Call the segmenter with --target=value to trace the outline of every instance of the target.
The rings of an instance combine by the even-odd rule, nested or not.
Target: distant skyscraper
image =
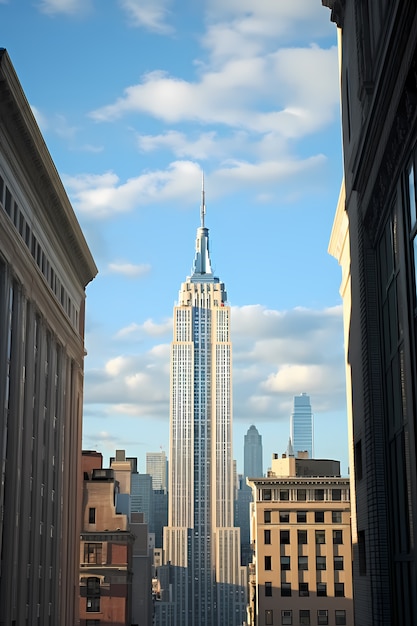
[[[152,476],[152,486],[153,490],[167,490],[167,459],[165,451],[158,452],[150,452],[146,453],[146,473]]]
[[[253,424],[248,430],[244,438],[244,477],[263,477],[263,460],[262,437],[259,433],[256,427]]]
[[[170,564],[173,605],[173,626],[238,626],[243,622],[245,611],[245,582],[244,571],[240,564],[240,531],[234,525],[234,479],[232,449],[232,386],[230,326],[230,308],[226,303],[227,296],[224,284],[213,274],[210,261],[208,229],[204,225],[205,210],[204,191],[201,212],[201,227],[197,229],[196,254],[192,273],[182,285],[179,295],[179,303],[174,309],[174,332],[171,355],[170,459],[168,527],[164,531],[165,562]]]
[[[313,458],[313,418],[310,401],[310,398],[305,392],[300,395],[294,397],[294,405],[293,412],[291,415],[291,438],[294,454],[297,458],[299,452],[307,451],[309,458]]]

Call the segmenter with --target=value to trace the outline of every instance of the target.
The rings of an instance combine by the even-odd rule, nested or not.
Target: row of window
[[[280,567],[281,571],[290,570],[291,568],[291,557],[285,555],[280,557]],[[343,556],[335,555],[333,558],[333,566],[334,570],[344,570],[344,561]],[[316,556],[316,570],[327,570],[326,560],[326,556]],[[298,556],[298,570],[308,570],[308,556]]]
[[[314,532],[316,544],[326,544],[326,530],[303,530],[297,529],[297,541],[298,545],[308,544],[308,537]],[[333,545],[339,545],[343,544],[343,530],[339,529],[332,529],[332,541]],[[280,530],[280,545],[287,545],[291,543],[290,538],[291,530]],[[268,545],[272,543],[271,538],[271,529],[264,529],[264,544]]]
[[[46,253],[37,239],[24,215],[2,177],[0,175],[0,204],[10,218],[25,243],[38,267],[44,276],[49,286],[65,311],[65,312],[78,332],[79,323],[79,311],[71,299]]]
[[[319,626],[327,626],[329,623],[329,611],[326,609],[319,609],[317,611],[315,624]],[[298,610],[298,624],[305,626],[312,626],[311,615],[310,610]],[[281,620],[280,624],[283,626],[293,626],[293,610],[281,610]],[[334,623],[338,626],[346,626],[346,610],[337,609],[334,613]],[[274,626],[274,617],[273,610],[265,610],[265,624],[268,626]]]
[[[292,597],[293,590],[290,583],[282,582],[280,588],[280,595],[283,597]],[[309,597],[310,594],[309,583],[305,582],[300,582],[298,588],[298,597]],[[327,597],[328,595],[327,583],[321,582],[316,584],[316,588],[315,592],[318,597]],[[344,582],[334,583],[334,597],[345,597]],[[264,587],[266,597],[272,597],[273,593],[273,587],[272,582],[266,580]],[[297,593],[295,589],[293,593]]]
[[[313,522],[313,515],[314,517],[314,523],[324,523],[328,513],[331,513],[331,519],[332,523],[342,523],[342,511],[338,510],[328,511],[321,510],[317,511],[310,511],[308,512],[303,510],[301,511],[279,511],[279,523],[283,524],[292,522],[294,524],[294,515],[297,523],[302,523]],[[270,524],[272,519],[272,510],[264,510],[264,524]]]
[[[316,561],[316,570],[327,570],[327,557],[319,555],[315,557]],[[280,556],[280,567],[281,571],[290,570],[291,568],[291,556]],[[334,570],[344,570],[344,563],[343,556],[334,555],[333,558],[333,564]],[[308,556],[298,556],[298,570],[308,570]],[[268,555],[264,557],[264,567],[265,571],[272,571],[272,557]]]
[[[349,489],[333,488],[311,488],[309,489],[303,488],[283,489],[273,488],[262,488],[260,491],[260,501],[294,501],[340,501],[349,499]]]

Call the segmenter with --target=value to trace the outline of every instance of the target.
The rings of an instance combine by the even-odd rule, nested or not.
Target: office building
[[[344,177],[329,247],[331,254],[341,263],[346,356],[347,401],[349,426],[350,470],[352,485],[352,515],[355,618],[357,626],[390,625],[414,626],[417,622],[417,488],[417,387],[416,286],[417,248],[416,244],[417,104],[416,62],[417,58],[417,14],[415,2],[410,0],[369,2],[322,0],[331,10],[330,17],[338,27],[343,138]]]
[[[248,479],[254,494],[252,509],[251,532],[255,551],[250,570],[250,587],[247,625],[251,626],[294,625],[353,626],[352,569],[352,555],[350,521],[349,479],[340,477],[340,463],[332,460],[299,459],[284,456],[281,460],[276,455],[266,478]]]
[[[36,623],[44,625],[74,626],[78,618],[78,563],[81,514],[77,497],[81,480],[81,446],[84,355],[85,288],[98,272],[70,203],[6,50],[0,49],[0,451],[0,541],[1,563],[0,592],[0,625],[7,626]]]
[[[290,419],[291,441],[293,450],[296,457],[302,452],[307,452],[309,457],[313,459],[313,416],[310,402],[310,398],[305,392],[294,397],[293,411]]]
[[[238,626],[244,620],[246,581],[240,563],[240,532],[234,525],[234,467],[232,453],[232,350],[230,338],[230,313],[224,284],[212,273],[208,231],[205,225],[204,191],[200,226],[197,231],[196,252],[192,273],[181,286],[178,303],[174,309],[174,329],[171,355],[169,504],[168,525],[164,530],[164,556],[168,571],[166,578],[172,590],[173,626]],[[164,612],[170,608],[164,604]]]
[[[158,452],[150,452],[146,453],[146,473],[152,476],[152,486],[153,490],[167,490],[167,459],[165,451]]]
[[[255,426],[251,425],[244,437],[244,477],[259,477],[263,476],[263,456],[262,437]]]

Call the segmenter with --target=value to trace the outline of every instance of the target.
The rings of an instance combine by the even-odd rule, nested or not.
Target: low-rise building
[[[248,625],[265,626],[294,625],[353,626],[352,561],[349,479],[340,477],[340,465],[337,461],[287,457],[279,459],[275,457],[267,477],[247,479],[253,490],[253,498],[251,522],[251,536],[254,555],[251,567],[248,618]]]

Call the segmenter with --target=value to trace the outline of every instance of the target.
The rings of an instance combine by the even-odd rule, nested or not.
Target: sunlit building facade
[[[240,531],[234,525],[234,479],[232,449],[232,348],[230,338],[230,311],[224,284],[213,274],[210,261],[208,230],[204,225],[204,193],[200,226],[197,231],[196,253],[192,274],[181,286],[178,303],[174,309],[174,333],[171,356],[170,454],[168,527],[164,531],[165,562],[170,564],[173,606],[173,626],[237,626],[243,622],[245,607],[245,587],[244,570],[240,565]]]

